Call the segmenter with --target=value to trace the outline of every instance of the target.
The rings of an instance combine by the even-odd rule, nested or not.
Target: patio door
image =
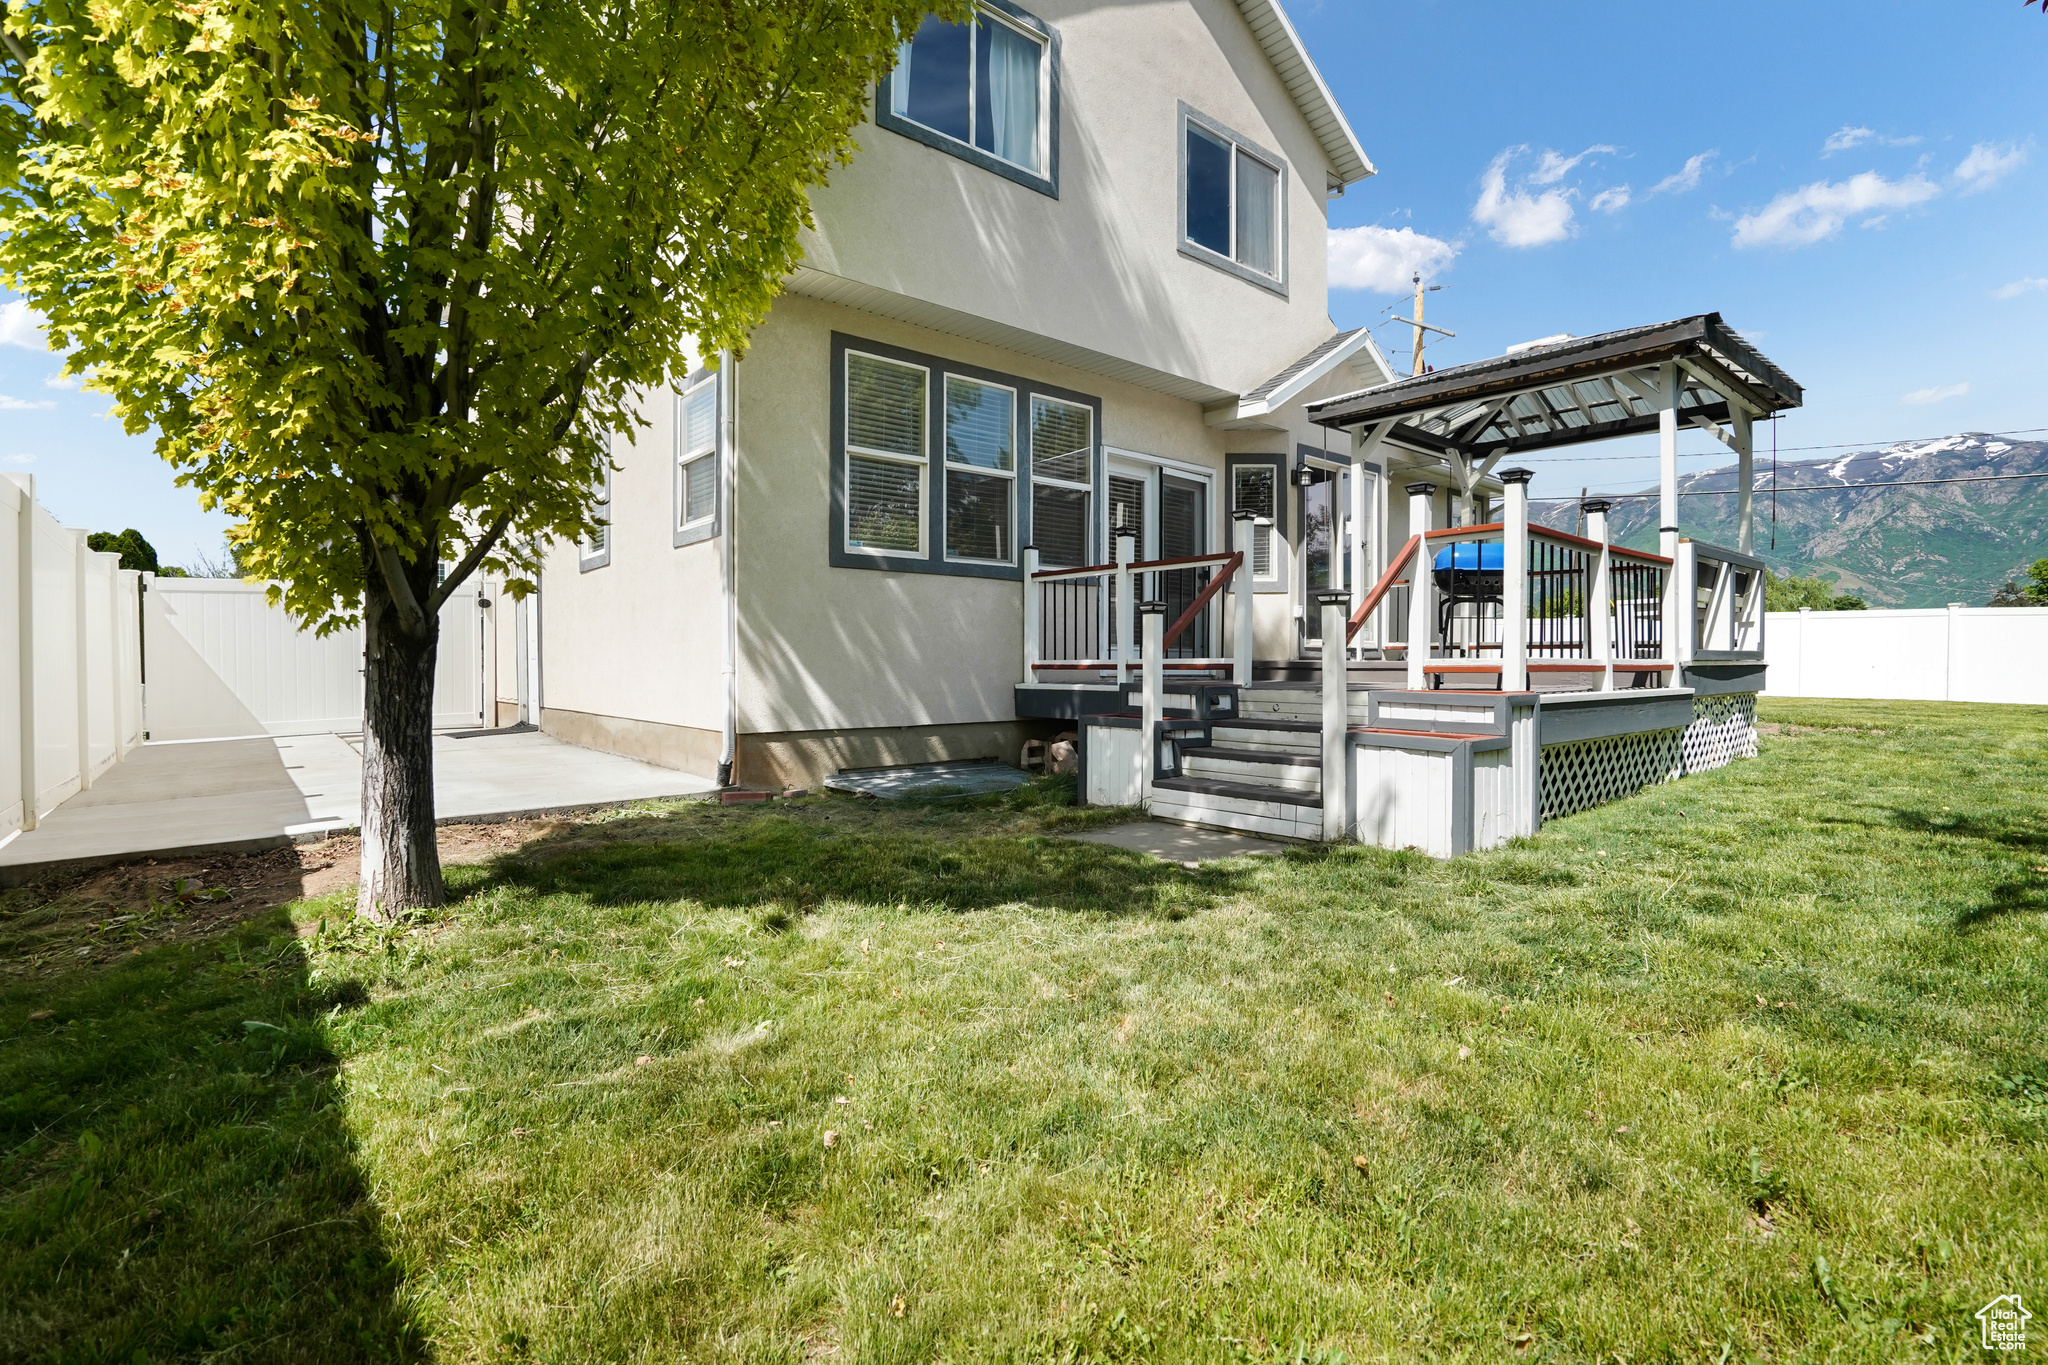
[[[1200,468],[1124,450],[1111,450],[1108,468],[1108,495],[1104,511],[1104,540],[1113,558],[1116,534],[1127,529],[1136,537],[1136,557],[1143,562],[1209,553],[1213,512],[1212,475]],[[1166,601],[1169,626],[1207,585],[1210,565],[1188,569],[1155,571],[1143,577],[1135,590],[1140,599],[1155,598]],[[1216,642],[1209,618],[1217,614],[1212,610],[1196,621],[1167,651],[1169,658],[1209,657]]]
[[[1304,655],[1319,653],[1321,646],[1320,611],[1314,600],[1315,593],[1349,586],[1350,470],[1313,469],[1314,480],[1302,490],[1300,547],[1301,597],[1301,648]]]

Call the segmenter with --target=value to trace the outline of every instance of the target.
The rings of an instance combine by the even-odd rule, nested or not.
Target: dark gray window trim
[[[892,113],[893,71],[877,82],[874,109],[875,125],[944,152],[1055,199],[1059,198],[1060,60],[1060,38],[1058,30],[1006,0],[979,0],[980,6],[997,11],[1046,40],[1049,69],[1047,85],[1047,174],[1040,175],[951,137]]]
[[[602,520],[606,530],[603,550],[594,554],[589,553],[587,540],[579,539],[577,543],[579,572],[587,572],[607,566],[611,563],[615,528],[612,521],[611,511],[613,504],[615,472],[608,456],[603,466],[602,495],[599,504],[603,510]]]
[[[724,444],[723,386],[717,385],[718,369],[705,367],[692,372],[679,390],[675,391],[673,418],[675,429],[671,452],[673,546],[679,548],[717,538],[723,529],[724,462],[728,457]],[[685,493],[681,452],[684,437],[683,404],[686,392],[707,380],[713,381],[716,397],[714,411],[714,444],[707,456],[716,462],[713,514],[708,522],[685,528],[682,524]]]
[[[1101,398],[843,333],[831,333],[830,502],[828,521],[828,563],[834,567],[1020,581],[1023,573],[1021,547],[1031,545],[1030,399],[1035,395],[1063,400],[1091,409],[1094,433],[1094,474],[1091,491],[1098,508],[1106,492]],[[845,545],[845,450],[846,352],[850,350],[925,368],[932,378],[927,391],[925,508],[925,555],[919,556],[851,551]],[[1015,446],[1018,466],[1015,497],[1016,537],[1020,552],[1014,565],[946,560],[944,550],[943,382],[948,374],[1012,388],[1017,394]],[[1103,562],[1097,529],[1090,525],[1092,562]]]
[[[1272,468],[1275,487],[1275,510],[1273,530],[1278,541],[1274,558],[1276,570],[1282,558],[1292,558],[1276,552],[1288,543],[1286,531],[1289,524],[1290,487],[1285,468],[1287,457],[1281,454],[1227,454],[1225,462],[1225,483],[1224,498],[1227,518],[1235,518],[1235,471],[1239,466],[1256,465]],[[1283,571],[1266,578],[1253,578],[1254,593],[1286,593],[1290,591],[1288,575]]]
[[[1181,101],[1177,103],[1174,149],[1177,171],[1177,202],[1176,235],[1179,254],[1245,280],[1285,298],[1289,297],[1289,166],[1285,159]],[[1266,276],[1187,238],[1186,231],[1187,201],[1186,126],[1191,122],[1231,142],[1270,164],[1279,173],[1279,278]],[[1235,203],[1231,207],[1234,222]]]

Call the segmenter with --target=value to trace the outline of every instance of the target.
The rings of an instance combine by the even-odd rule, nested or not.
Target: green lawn
[[[305,903],[201,940],[164,944],[84,903],[13,892],[1,907],[0,1214],[0,1357],[27,1360],[839,1361],[1978,1360],[1976,1308],[2011,1291],[2048,1304],[2048,709],[1781,701],[1760,758],[1553,824],[1532,842],[1448,864],[1355,847],[1183,869],[1057,835],[1101,816],[1015,800],[883,810],[837,798],[734,811],[687,804],[574,823],[493,863],[450,871],[457,900],[432,926],[386,935],[344,923],[346,895]],[[125,932],[140,951],[93,949]]]

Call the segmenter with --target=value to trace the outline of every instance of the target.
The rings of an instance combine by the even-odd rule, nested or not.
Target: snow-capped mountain
[[[1931,607],[1958,600],[1976,606],[2035,559],[2048,557],[2048,477],[1896,487],[1857,487],[1853,485],[1997,474],[2048,474],[2048,443],[1965,433],[1937,440],[1903,443],[1814,460],[1779,461],[1775,528],[1769,455],[1756,461],[1757,551],[1779,574],[1819,575],[1876,607]],[[1680,475],[1680,523],[1689,537],[1732,546],[1736,542],[1736,470],[1732,465]],[[1640,549],[1656,547],[1656,490],[1653,484],[1635,501],[1618,500],[1611,516],[1617,540]],[[1532,518],[1566,531],[1576,529],[1577,500],[1532,502]]]

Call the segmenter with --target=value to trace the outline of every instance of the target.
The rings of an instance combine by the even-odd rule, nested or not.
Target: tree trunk
[[[444,903],[445,894],[436,841],[432,737],[433,704],[439,619],[429,617],[421,634],[406,632],[388,588],[373,566],[365,577],[365,676],[361,816],[362,841],[357,913],[383,920]],[[426,556],[426,573],[412,573],[415,600],[423,602],[434,587],[432,556]]]

